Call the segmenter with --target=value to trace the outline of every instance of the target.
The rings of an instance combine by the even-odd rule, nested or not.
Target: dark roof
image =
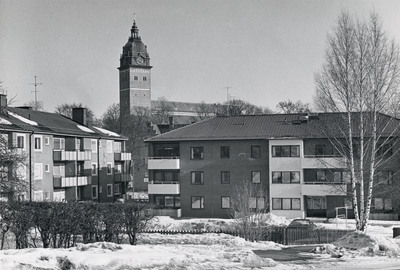
[[[31,132],[53,134],[87,137],[98,137],[122,140],[126,140],[126,138],[112,132],[92,126],[85,127],[69,118],[59,114],[46,112],[36,111],[28,109],[7,107],[0,116],[0,130],[12,130],[24,132]]]
[[[320,113],[318,114],[276,114],[224,117],[217,117],[187,126],[159,135],[147,140],[148,142],[167,141],[225,140],[263,139],[284,138],[325,138],[331,136],[343,136],[342,132],[345,128],[346,114],[340,113]],[[391,136],[394,130],[396,132],[396,136],[400,136],[400,120],[379,113],[380,122],[387,128],[381,128],[382,136]],[[354,117],[353,126],[355,129],[358,117]]]

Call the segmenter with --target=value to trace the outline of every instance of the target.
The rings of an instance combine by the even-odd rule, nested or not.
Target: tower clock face
[[[143,58],[139,57],[138,57],[136,61],[138,64],[143,64],[144,62]]]

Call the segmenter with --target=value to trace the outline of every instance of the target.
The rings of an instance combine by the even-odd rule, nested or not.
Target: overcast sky
[[[307,1],[270,1],[216,0],[212,1],[188,0],[163,1],[159,0],[130,1],[77,0],[0,0],[0,77],[9,97],[17,96],[13,106],[20,106],[34,99],[33,87],[34,75],[43,84],[38,87],[38,100],[43,101],[45,110],[54,111],[55,106],[64,103],[81,102],[94,111],[97,116],[101,116],[109,105],[119,102],[118,65],[123,46],[128,40],[134,12],[142,41],[148,46],[152,67],[152,100],[163,96],[172,101],[205,102],[213,103],[226,101],[226,86],[230,87],[230,95],[257,105],[274,109],[279,101],[290,99],[311,103],[315,87],[313,75],[322,66],[328,33],[335,24],[339,13],[343,9],[361,18],[366,18],[373,9],[381,15],[385,30],[400,43],[400,1],[325,1],[321,0]]]

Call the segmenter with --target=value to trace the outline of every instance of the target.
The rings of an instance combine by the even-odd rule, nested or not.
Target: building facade
[[[126,199],[128,190],[132,186],[131,167],[131,154],[125,151],[125,145],[126,139],[118,134],[98,127],[87,126],[86,122],[85,109],[81,108],[74,109],[74,120],[57,114],[35,111],[25,108],[2,108],[0,118],[0,131],[2,135],[8,142],[8,150],[16,151],[26,160],[18,166],[17,172],[9,177],[18,177],[27,183],[27,190],[19,194],[2,194],[3,198],[12,196],[21,200],[44,201],[82,201],[113,202],[119,199]]]
[[[249,181],[263,191],[263,195],[251,199],[254,208],[262,208],[274,214],[290,218],[319,217],[331,218],[336,216],[336,211],[347,208],[349,216],[352,216],[352,202],[349,190],[350,186],[350,177],[347,158],[337,152],[330,137],[316,127],[324,123],[335,123],[338,114],[326,114],[298,115],[294,114],[226,117],[218,117],[178,129],[147,140],[149,147],[148,170],[148,190],[150,202],[160,206],[160,213],[173,216],[194,217],[230,217],[230,205],[235,187],[242,181]],[[398,210],[393,207],[392,199],[385,193],[400,182],[400,170],[399,131],[395,131],[400,126],[400,120],[394,119],[394,131],[391,141],[381,139],[391,157],[384,167],[380,166],[376,174],[376,186],[372,201],[373,205],[371,218],[398,219]]]

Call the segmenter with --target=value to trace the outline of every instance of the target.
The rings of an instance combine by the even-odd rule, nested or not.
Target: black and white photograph
[[[400,269],[400,0],[12,0],[0,0],[0,270],[112,270],[309,269]]]

